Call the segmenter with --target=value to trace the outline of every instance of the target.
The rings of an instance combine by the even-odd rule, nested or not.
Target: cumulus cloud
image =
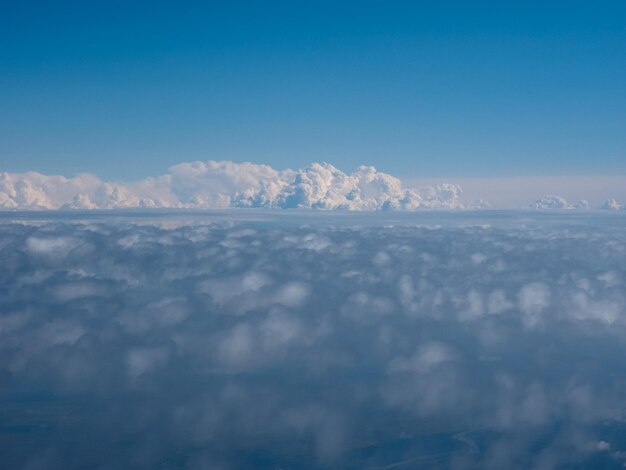
[[[0,225],[0,398],[0,463],[7,468],[384,468],[421,465],[443,468],[620,468],[626,460],[623,413],[626,354],[626,248],[621,215],[573,213],[564,220],[533,213],[367,214],[306,213],[295,217],[243,217],[239,211],[225,211],[221,216],[196,214],[185,220],[156,214],[145,218],[104,217],[100,214],[42,214],[6,217]]]
[[[605,201],[602,206],[603,209],[612,210],[618,210],[623,209],[623,206],[616,200],[612,198]]]
[[[131,182],[104,181],[91,174],[80,174],[74,177],[41,174],[36,172],[18,173],[0,173],[0,210],[19,210],[176,208],[197,209],[220,208],[294,208],[365,211],[380,210],[456,209],[489,209],[493,205],[484,199],[466,200],[460,185],[440,182],[422,185],[403,185],[399,179],[369,166],[361,166],[351,173],[346,173],[327,163],[313,163],[308,167],[295,170],[277,170],[267,165],[226,161],[196,161],[173,165],[164,175]],[[572,204],[563,197],[547,193],[526,207],[540,210],[559,209],[590,209],[589,201],[582,199]],[[502,188],[492,194],[496,207],[504,207],[500,199],[509,200],[500,193]],[[609,199],[599,208],[618,209],[622,207],[615,199]],[[555,188],[560,190],[563,184],[555,181]],[[472,180],[464,180],[467,184],[476,185]]]
[[[539,210],[554,209],[565,209],[569,210],[574,209],[585,210],[589,209],[589,201],[582,199],[575,204],[571,204],[564,198],[560,196],[549,194],[547,194],[542,196],[529,206],[530,208]]]
[[[457,185],[445,183],[415,188],[403,188],[399,179],[381,172],[370,166],[362,166],[350,175],[327,163],[314,163],[303,169],[279,171],[265,165],[224,161],[197,162],[173,165],[164,176],[128,183],[102,181],[93,175],[82,174],[72,178],[45,175],[33,172],[18,174],[0,173],[0,209],[108,209],[131,208],[211,208],[244,207],[368,210],[393,209],[397,210],[434,209],[454,209],[468,207],[489,207],[488,203],[480,201],[472,205],[461,200],[461,188]]]

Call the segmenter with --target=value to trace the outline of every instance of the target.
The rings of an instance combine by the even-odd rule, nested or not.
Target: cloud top
[[[396,217],[393,225],[376,215],[337,225],[337,217],[306,214],[296,225],[285,217],[250,219],[228,210],[226,219],[194,217],[185,223],[166,214],[141,218],[53,216],[51,222],[0,223],[0,404],[0,460],[5,468],[42,469],[93,468],[277,469],[370,468],[412,468],[423,463],[436,468],[624,468],[626,449],[624,412],[626,356],[626,249],[622,217],[575,215],[567,220],[526,213],[511,223],[498,214],[455,214],[440,225],[415,225],[415,218]]]
[[[441,184],[416,188],[403,188],[399,179],[369,166],[361,166],[355,172],[347,174],[328,163],[314,163],[303,169],[280,171],[266,165],[225,161],[195,162],[174,165],[163,176],[127,183],[103,181],[91,174],[81,174],[75,177],[49,176],[33,172],[17,174],[0,173],[0,209],[106,209],[129,208],[216,208],[239,207],[335,209],[353,210],[370,210],[457,209],[471,206],[461,200],[461,187],[454,184]]]
[[[74,177],[41,174],[36,172],[18,173],[0,173],[0,210],[115,209],[152,208],[185,209],[247,208],[340,210],[361,211],[393,210],[410,211],[428,209],[485,209],[493,206],[484,200],[462,197],[463,192],[459,184],[443,183],[404,186],[400,179],[370,166],[361,166],[351,173],[345,173],[329,163],[313,163],[306,168],[277,170],[267,165],[210,160],[180,163],[171,167],[163,175],[130,182],[105,181],[92,174],[80,174]],[[591,208],[587,199],[573,203],[550,191],[531,203],[520,204],[520,208],[536,210],[583,210]],[[494,191],[488,199],[500,208],[507,198],[500,187],[500,192]],[[616,199],[610,199],[595,208],[619,210],[624,208]]]

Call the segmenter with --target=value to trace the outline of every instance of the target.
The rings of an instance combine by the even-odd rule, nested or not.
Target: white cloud
[[[0,209],[102,209],[125,208],[214,208],[237,207],[296,208],[363,210],[379,210],[383,209],[412,210],[420,208],[449,209],[463,208],[468,205],[461,200],[461,188],[457,185],[445,183],[417,188],[403,188],[399,179],[381,172],[370,166],[361,166],[354,173],[348,174],[327,163],[314,163],[303,169],[278,171],[266,165],[225,161],[199,161],[173,165],[164,176],[128,183],[102,181],[94,175],[82,174],[72,178],[45,175],[33,172],[18,174],[0,173]]]
[[[560,196],[550,194],[546,194],[539,198],[532,204],[529,207],[533,209],[543,210],[556,209],[565,209],[570,210],[574,209],[581,210],[588,210],[590,206],[588,201],[584,199],[579,200],[576,204],[571,204],[564,198]]]
[[[29,237],[26,241],[26,248],[29,253],[34,256],[52,257],[58,260],[68,255],[71,250],[76,246],[76,241],[66,237]]]
[[[619,319],[622,309],[620,303],[612,301],[595,301],[589,298],[589,295],[583,291],[577,291],[572,297],[572,310],[571,315],[576,318],[581,319],[587,319],[596,320],[604,323],[610,325]]]
[[[457,177],[448,179],[462,186],[464,199],[471,201],[486,199],[497,209],[526,208],[540,195],[545,194],[559,195],[571,204],[581,209],[585,209],[585,201],[591,209],[599,209],[607,199],[615,198],[619,201],[626,199],[626,174],[620,175],[593,175],[583,176],[579,175],[559,176],[502,176],[480,177]],[[433,186],[441,182],[441,179],[429,178],[401,178],[406,186],[428,185]]]
[[[534,203],[530,205],[530,208],[542,210],[549,209],[574,209],[575,207],[562,197],[554,195],[548,194],[537,199]]]
[[[612,198],[605,201],[602,206],[603,209],[612,210],[619,210],[623,208],[623,206],[615,199]]]
[[[308,285],[298,282],[290,282],[279,289],[275,297],[274,301],[287,307],[297,307],[303,304],[310,293],[310,289]]]
[[[454,178],[470,190],[463,192],[460,185],[431,180],[401,180],[391,175],[378,171],[373,166],[360,166],[352,173],[346,173],[327,163],[313,163],[308,167],[295,170],[277,170],[267,165],[226,161],[197,161],[174,165],[163,175],[132,182],[104,181],[93,175],[81,174],[71,178],[55,175],[45,175],[34,172],[20,173],[0,173],[0,210],[71,209],[174,208],[216,208],[239,207],[335,209],[354,210],[405,210],[430,209],[491,208],[518,207],[523,206],[518,201],[528,201],[529,194],[542,194],[534,191],[559,191],[564,197],[548,192],[527,207],[539,209],[588,209],[591,205],[584,198],[575,204],[567,201],[590,195],[594,208],[600,207],[599,194],[622,197],[624,177],[578,178],[574,177],[532,178]],[[614,199],[609,199],[602,206],[609,209],[618,209],[622,206]]]

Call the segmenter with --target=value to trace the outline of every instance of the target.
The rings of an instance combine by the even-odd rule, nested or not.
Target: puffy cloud
[[[589,203],[587,200],[583,199],[581,199],[575,206],[576,209],[588,210],[590,207]]]
[[[239,207],[293,208],[364,210],[379,210],[383,209],[412,210],[420,208],[453,209],[471,206],[461,200],[461,187],[453,184],[441,184],[416,188],[403,188],[399,179],[381,172],[370,166],[361,166],[353,174],[347,174],[327,163],[314,163],[304,169],[279,171],[265,165],[224,161],[196,162],[173,165],[165,175],[129,183],[105,182],[92,175],[84,174],[71,178],[44,175],[32,172],[20,174],[0,173],[0,209],[106,209],[129,208],[216,208]],[[481,201],[475,207],[488,207],[487,202]]]
[[[619,204],[617,200],[613,199],[609,199],[603,203],[602,207],[603,209],[612,210],[619,210],[623,208],[624,207],[620,204]]]
[[[535,201],[530,207],[534,209],[538,209],[542,210],[547,209],[573,209],[574,207],[566,200],[562,197],[554,195],[548,194],[544,195]]]
[[[549,467],[621,468],[626,456],[623,420],[626,317],[626,249],[621,215],[573,213],[564,220],[531,213],[373,214],[299,213],[289,217],[268,211],[252,217],[240,211],[223,211],[218,215],[193,213],[188,219],[157,214],[138,218],[105,217],[101,214],[43,214],[7,217],[0,225],[0,396],[1,407],[0,462],[11,468],[259,468],[298,468],[305,462],[316,468],[379,468],[425,464],[443,468],[530,468]]]
[[[542,196],[529,206],[529,208],[539,210],[562,209],[572,210],[570,209],[587,210],[590,208],[589,203],[587,200],[582,199],[575,204],[571,204],[564,198],[560,196],[549,194],[547,194]]]
[[[346,173],[327,163],[312,163],[309,167],[293,170],[277,170],[267,165],[226,161],[195,161],[174,165],[163,175],[130,182],[103,181],[94,175],[82,174],[70,178],[56,175],[44,175],[36,172],[18,173],[0,173],[0,210],[169,208],[294,208],[365,211],[376,210],[461,209],[489,209],[493,205],[483,199],[469,200],[463,198],[460,184],[436,183],[404,186],[397,177],[381,172],[370,166],[360,166],[352,173]],[[562,197],[547,193],[526,207],[539,210],[556,209],[590,209],[589,201],[583,199],[573,204]],[[505,178],[496,187],[491,197],[495,199],[496,207],[510,207],[512,202],[500,192],[508,185]],[[622,207],[615,199],[609,199],[600,208],[618,209]],[[557,179],[553,183],[556,189],[562,189],[563,182]],[[463,180],[471,186],[486,185],[470,180]],[[571,184],[589,186],[574,178]]]

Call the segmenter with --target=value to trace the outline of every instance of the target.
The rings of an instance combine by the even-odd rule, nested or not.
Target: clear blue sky
[[[330,161],[346,171],[365,163],[404,177],[507,175],[600,174],[626,173],[626,2],[475,1],[241,2],[124,2],[110,1],[4,2],[0,16],[0,171],[36,171],[69,175],[88,170],[104,178],[127,179],[160,174],[173,163],[201,159],[225,159],[266,163],[279,168],[304,166],[312,161]]]

